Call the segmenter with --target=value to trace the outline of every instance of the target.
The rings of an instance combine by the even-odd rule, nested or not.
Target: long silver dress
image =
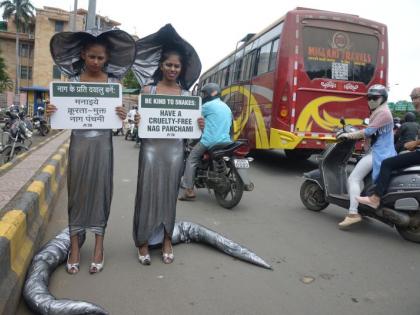
[[[110,211],[113,189],[113,156],[112,131],[107,129],[84,130],[78,129],[72,130],[69,151],[68,176],[67,180],[68,190],[68,205],[69,227],[71,236],[83,232],[86,228],[97,234],[104,235]],[[75,77],[71,80],[75,82],[80,82],[80,77]],[[118,82],[110,77],[107,82]]]
[[[151,245],[162,241],[163,235],[163,230],[171,236],[175,225],[176,207],[180,182],[184,168],[184,139],[142,139],[139,157],[138,177],[133,224],[133,237],[136,247],[140,246],[147,242]],[[156,86],[151,86],[150,94],[156,94]],[[191,95],[188,91],[182,90],[181,95]],[[161,236],[160,240],[155,239],[157,234]]]

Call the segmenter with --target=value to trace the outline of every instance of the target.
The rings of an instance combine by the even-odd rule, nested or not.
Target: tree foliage
[[[1,55],[1,50],[0,53],[0,93],[7,89],[12,89],[13,87],[13,82],[8,75],[6,71],[6,66],[4,60],[4,59]]]
[[[33,11],[34,13],[35,8],[29,0],[4,0],[0,2],[0,9],[3,8],[3,19],[10,19],[15,14],[14,24],[15,22],[18,32],[20,27],[21,22],[23,24],[28,24],[33,16],[34,16]]]
[[[132,70],[129,70],[123,79],[122,83],[125,88],[130,89],[140,89],[140,85],[135,77],[134,72],[133,74]]]

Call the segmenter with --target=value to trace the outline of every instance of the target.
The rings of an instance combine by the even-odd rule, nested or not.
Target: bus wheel
[[[309,158],[309,157],[314,153],[310,150],[294,149],[296,150],[284,150],[287,158],[293,160],[305,160]]]

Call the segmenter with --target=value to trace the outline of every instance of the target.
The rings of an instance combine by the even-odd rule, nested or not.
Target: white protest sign
[[[121,128],[122,122],[115,112],[115,107],[122,105],[122,89],[120,84],[116,83],[100,83],[66,82],[52,82],[50,85],[50,102],[57,107],[57,111],[51,116],[51,127],[54,129],[108,129]]]
[[[201,98],[196,96],[182,96],[160,95],[140,95],[139,100],[139,112],[141,116],[141,120],[138,129],[140,138],[164,138],[195,139],[201,137],[201,131],[196,120],[201,116]]]

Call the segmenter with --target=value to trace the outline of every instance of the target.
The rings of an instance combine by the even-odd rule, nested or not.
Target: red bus
[[[247,138],[252,149],[284,149],[288,157],[308,158],[312,154],[322,151],[327,143],[335,140],[333,129],[339,125],[340,118],[344,117],[347,123],[358,126],[369,116],[366,94],[368,88],[374,84],[387,85],[388,52],[387,29],[384,24],[364,19],[354,15],[303,8],[296,8],[257,34],[249,34],[237,44],[237,49],[208,70],[200,77],[198,88],[209,82],[219,83],[222,89],[222,97],[232,110],[234,117],[234,139]]]

